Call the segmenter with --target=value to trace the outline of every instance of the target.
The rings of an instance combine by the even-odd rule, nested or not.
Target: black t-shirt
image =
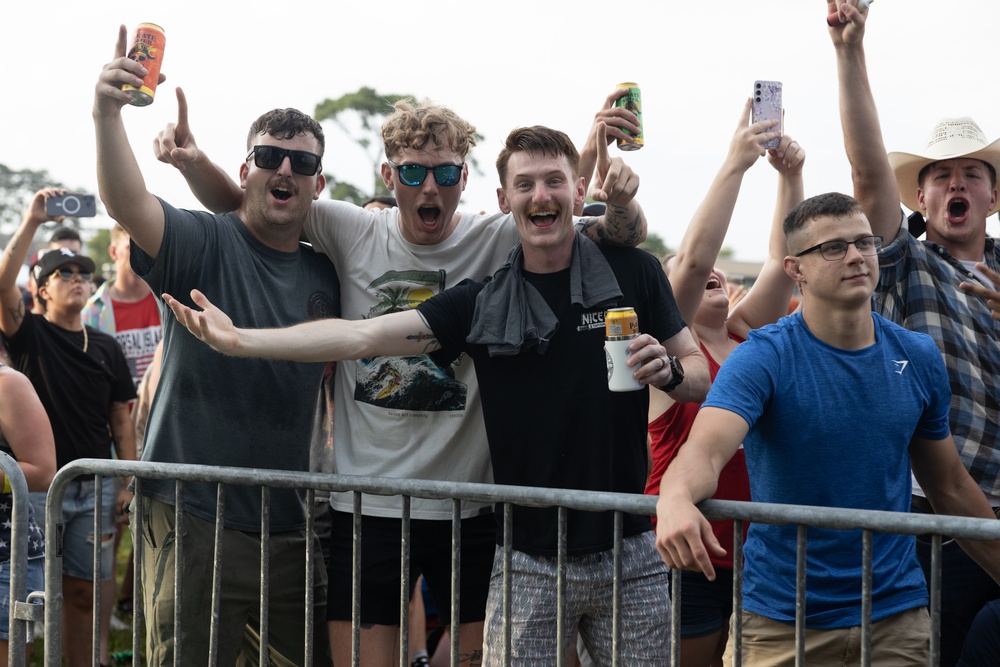
[[[69,331],[53,324],[40,315],[27,313],[17,333],[7,340],[13,367],[26,375],[32,383],[49,417],[55,441],[57,464],[59,468],[78,458],[110,459],[112,447],[109,419],[111,403],[126,402],[136,397],[127,362],[115,338],[87,326],[87,351],[83,352],[85,333]]]
[[[685,326],[658,261],[646,251],[599,246],[615,274],[624,296],[619,304],[587,310],[570,302],[570,270],[549,274],[525,274],[525,279],[539,291],[560,323],[544,355],[533,350],[510,356],[490,357],[485,346],[466,343],[481,283],[463,282],[418,306],[444,350],[466,352],[473,358],[479,382],[495,481],[501,484],[642,494],[647,474],[646,432],[649,390],[619,393],[609,391],[604,345],[605,339],[604,314],[607,308],[631,306],[638,312],[639,330],[662,341],[678,333]],[[556,554],[557,518],[555,509],[515,508],[513,546],[521,551],[541,555]],[[568,517],[568,553],[578,555],[611,549],[613,542],[613,514],[570,511]],[[647,516],[625,515],[624,536],[634,535],[652,528]]]

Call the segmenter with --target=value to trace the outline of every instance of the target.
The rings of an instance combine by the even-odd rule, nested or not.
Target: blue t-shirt
[[[723,364],[704,405],[728,410],[742,416],[751,427],[744,443],[753,501],[760,502],[907,512],[911,494],[909,447],[912,437],[940,440],[948,436],[949,384],[940,354],[929,336],[911,332],[873,313],[876,344],[859,350],[842,350],[822,342],[811,333],[799,313],[752,333]],[[806,624],[810,628],[852,627],[861,624],[862,531],[809,528],[807,534]],[[796,526],[753,523],[745,546],[744,609],[780,621],[795,621]],[[873,534],[873,622],[928,602],[925,581],[914,553],[914,536]]]

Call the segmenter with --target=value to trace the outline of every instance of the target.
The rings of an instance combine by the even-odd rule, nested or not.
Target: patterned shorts
[[[653,532],[649,531],[623,540],[620,664],[631,665],[667,664],[669,656],[670,601],[667,569],[656,549]],[[541,557],[513,551],[511,567],[511,648],[513,665],[552,665],[556,663],[557,638],[557,558]],[[577,629],[596,664],[612,664],[614,565],[613,551],[609,551],[566,559],[566,602],[562,641],[565,651],[569,652]],[[497,547],[487,607],[487,626],[485,632],[484,665],[503,665],[504,637],[503,581],[503,550]]]

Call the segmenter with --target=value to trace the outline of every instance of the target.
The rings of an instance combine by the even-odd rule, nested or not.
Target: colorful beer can
[[[637,315],[634,309],[630,307],[625,307],[608,310],[605,315],[606,336],[607,340],[622,340],[634,338],[639,334]]]
[[[153,102],[163,56],[165,44],[165,35],[163,30],[160,26],[150,23],[141,23],[137,28],[127,55],[129,59],[139,62],[146,68],[147,74],[143,80],[142,85],[138,87],[126,84],[122,86],[122,90],[134,92],[130,104],[137,106],[147,106]]]
[[[639,86],[634,82],[624,82],[617,85],[618,88],[623,88],[628,89],[628,93],[617,99],[615,103],[616,107],[623,107],[634,113],[637,117],[640,130],[637,135],[627,130],[622,130],[627,134],[633,138],[632,143],[621,138],[617,139],[617,146],[619,150],[626,151],[640,150],[644,144],[641,96]]]

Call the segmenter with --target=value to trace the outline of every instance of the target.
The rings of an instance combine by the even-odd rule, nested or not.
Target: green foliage
[[[374,194],[386,194],[385,186],[378,174],[378,168],[382,157],[381,126],[385,119],[393,110],[393,104],[402,99],[416,99],[414,95],[388,94],[379,94],[373,88],[364,87],[335,99],[328,98],[317,104],[314,114],[315,119],[320,122],[331,120],[345,136],[359,146],[368,157],[372,165],[372,181],[370,194],[366,193],[367,188],[360,188],[326,174],[331,197],[361,203]]]
[[[328,98],[317,104],[314,114],[315,119],[320,122],[328,120],[333,122],[348,139],[358,145],[367,156],[371,164],[372,187],[358,187],[345,181],[341,181],[331,174],[325,174],[330,195],[334,199],[344,200],[359,204],[374,196],[390,194],[381,178],[379,168],[383,160],[383,146],[381,138],[381,127],[386,118],[393,113],[393,106],[398,100],[408,99],[415,103],[419,98],[409,94],[381,94],[369,87],[361,87],[358,91],[345,94],[335,99]],[[467,159],[472,169],[478,173],[483,174],[474,157],[470,155]],[[485,138],[476,132],[476,141],[480,142]]]
[[[95,262],[98,274],[106,279],[113,278],[114,267],[113,262],[108,252],[108,248],[111,242],[110,229],[99,229],[93,237],[86,241],[84,248],[84,254]]]
[[[658,235],[654,233],[648,233],[647,238],[639,247],[649,252],[658,258],[661,258],[674,251],[668,247],[662,238]]]

